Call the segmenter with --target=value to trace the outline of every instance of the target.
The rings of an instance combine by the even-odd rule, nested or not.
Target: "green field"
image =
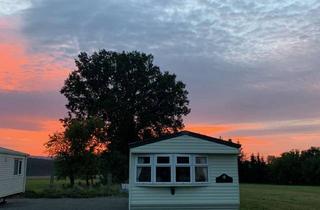
[[[26,184],[26,191],[30,191],[39,192],[43,191],[43,190],[48,188],[50,184],[50,178],[28,178]],[[66,180],[54,180],[54,186],[57,186],[62,187],[64,183],[65,184],[68,184]]]
[[[241,210],[320,210],[320,187],[304,186],[287,186],[267,185],[245,184],[241,184],[240,188],[241,194]]]
[[[320,210],[320,187],[304,186],[287,186],[247,184],[240,184],[241,198],[241,210]],[[60,196],[55,194],[51,195],[49,194],[53,192],[47,190],[49,187],[49,178],[39,178],[35,179],[27,179],[26,191],[39,193],[33,196],[34,198],[38,195],[53,197],[58,197]],[[63,192],[62,197],[68,193],[73,193],[69,196],[78,195],[80,197],[104,196],[103,188],[92,189],[81,189],[69,191],[62,187],[68,183],[63,180],[58,181],[54,180],[54,188],[59,189],[59,193]],[[111,191],[106,194],[117,195],[117,186],[113,186]],[[44,190],[46,194],[41,194]],[[79,184],[79,181],[75,182]],[[85,183],[81,183],[82,186]]]

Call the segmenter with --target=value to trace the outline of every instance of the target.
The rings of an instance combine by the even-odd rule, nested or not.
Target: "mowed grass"
[[[270,185],[244,184],[240,184],[240,190],[241,210],[320,210],[320,187],[306,186],[292,186]]]
[[[29,178],[28,176],[26,183],[26,191],[29,191],[40,192],[49,187],[50,187],[50,178],[44,177],[40,177],[32,178],[34,177]],[[66,181],[68,180],[60,180],[54,179],[53,185],[57,187],[61,187],[64,185],[70,184]]]
[[[271,185],[249,184],[241,184],[240,187],[241,210],[320,210],[320,187],[306,186],[293,186]],[[39,193],[37,194],[41,197],[54,197],[47,190],[50,186],[50,178],[27,178],[26,191]],[[68,190],[64,189],[63,186],[67,186],[69,184],[67,180],[54,180],[54,188],[68,194]],[[78,197],[92,197],[103,196],[103,193],[96,193],[102,190],[98,188],[99,189],[92,189],[88,192],[84,192],[84,195]],[[59,194],[55,197],[69,197],[65,194],[61,196]],[[48,193],[43,196],[42,192]],[[78,190],[74,194],[78,195]],[[77,185],[80,181],[76,181]],[[83,193],[82,189],[79,193]],[[84,185],[83,180],[81,185]],[[117,193],[113,194],[117,196]],[[73,198],[73,195],[69,196]],[[72,190],[71,193],[74,193]]]

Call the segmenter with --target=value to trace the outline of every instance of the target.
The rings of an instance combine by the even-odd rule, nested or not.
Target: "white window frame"
[[[209,162],[208,156],[204,155],[194,155],[193,158],[194,164],[193,164],[194,180],[193,179],[194,183],[201,184],[203,183],[204,184],[211,182],[209,180],[209,173],[208,160]],[[195,168],[198,167],[206,167],[207,169],[207,181],[203,182],[197,182],[196,179],[196,172]],[[199,157],[206,158],[206,162],[205,164],[201,163],[196,163],[196,158]]]
[[[175,162],[174,167],[174,172],[175,176],[174,177],[174,181],[172,182],[182,184],[186,183],[189,184],[193,182],[193,174],[192,159],[192,155],[186,154],[175,154],[174,157]],[[189,167],[190,169],[190,181],[188,182],[180,182],[176,180],[176,168],[178,167]],[[178,163],[177,159],[179,158],[177,157],[188,157],[189,159],[189,163]]]
[[[173,156],[170,154],[157,154],[155,155],[154,156],[154,162],[153,166],[154,176],[154,183],[159,184],[168,184],[173,182],[174,178],[173,160]],[[168,182],[157,182],[156,177],[157,179],[156,171],[157,167],[170,167],[170,181]],[[159,157],[169,157],[169,163],[157,163],[158,156]]]
[[[137,155],[135,163],[136,163],[135,166],[135,182],[141,184],[149,184],[153,182],[153,155]],[[138,173],[138,167],[150,167],[150,174],[151,172],[150,176],[151,176],[150,182],[142,182],[138,181],[138,176],[137,171]],[[139,157],[149,157],[150,160],[149,163],[139,163],[138,161]]]
[[[175,154],[137,154],[135,158],[134,175],[135,173],[134,179],[134,183],[138,185],[152,185],[156,186],[167,185],[194,185],[196,186],[210,183],[209,168],[209,159],[207,155],[197,154],[189,154],[177,153]],[[190,166],[190,182],[176,182],[176,167],[180,166]],[[170,167],[171,177],[170,182],[156,182],[156,167]],[[151,182],[139,182],[137,178],[137,171],[138,167],[151,167]],[[196,182],[195,167],[207,167],[207,176],[208,180],[205,182]],[[144,164],[138,163],[139,157],[150,157],[150,164]],[[177,163],[177,157],[189,157],[189,164]],[[169,163],[157,163],[157,157],[169,157]],[[207,163],[203,164],[196,164],[196,157],[201,157],[206,158]]]
[[[14,167],[13,174],[14,176],[18,176],[22,175],[23,167],[22,169],[23,163],[23,162],[21,158],[14,158]],[[16,162],[17,160],[17,164],[16,166]],[[17,165],[17,169],[16,167]]]

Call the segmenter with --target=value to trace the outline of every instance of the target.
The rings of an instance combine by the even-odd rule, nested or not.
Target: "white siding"
[[[237,155],[208,154],[208,167],[209,183],[205,186],[176,187],[174,196],[170,192],[170,187],[160,187],[140,186],[135,183],[135,163],[136,155],[131,153],[130,172],[130,190],[129,188],[130,198],[131,210],[138,209],[161,209],[161,207],[168,210],[173,209],[238,209],[239,202],[239,187],[237,161]],[[233,183],[216,183],[216,177],[221,176],[219,175],[225,173],[233,178]],[[167,150],[177,153],[181,152],[186,153],[192,151],[199,154],[199,151],[188,147],[188,144],[183,150],[175,148],[175,150],[170,150],[170,146],[173,146],[169,140],[170,144],[166,146]],[[145,147],[149,145],[145,145],[143,149],[152,149],[155,153],[159,151],[154,149],[154,146],[150,147]],[[224,148],[220,147],[216,149],[209,147],[215,151],[220,151]],[[206,142],[206,141],[197,140],[198,142]],[[161,150],[162,148],[158,146],[157,149]],[[208,142],[210,144],[217,145],[214,143]],[[139,148],[135,148],[135,153]],[[196,144],[193,146],[199,148]],[[163,142],[158,142],[157,145]]]
[[[206,140],[200,139],[186,135],[181,136],[177,137],[141,146],[133,148],[130,151],[133,153],[196,153],[196,154],[200,153],[211,154],[209,153],[220,154],[238,154],[238,149],[236,148],[217,143],[211,142]]]
[[[0,154],[0,198],[3,197],[10,195],[19,193],[24,192],[25,188],[26,168],[26,157],[6,154]],[[22,159],[22,174],[20,175],[14,175],[14,162],[15,158]]]

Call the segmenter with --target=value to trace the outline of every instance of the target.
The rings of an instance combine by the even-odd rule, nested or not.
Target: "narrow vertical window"
[[[151,182],[151,161],[150,156],[138,156],[137,159],[136,177],[136,181],[139,182]]]
[[[19,160],[18,159],[14,159],[13,174],[14,175],[18,175],[19,167]]]
[[[208,182],[208,161],[206,156],[195,156],[195,182]]]
[[[22,173],[22,160],[19,160],[19,164],[18,173],[20,176]]]
[[[176,182],[191,182],[191,170],[190,157],[188,156],[183,156],[177,155],[176,158]]]
[[[156,157],[156,182],[171,182],[171,163],[170,156],[161,155]]]

